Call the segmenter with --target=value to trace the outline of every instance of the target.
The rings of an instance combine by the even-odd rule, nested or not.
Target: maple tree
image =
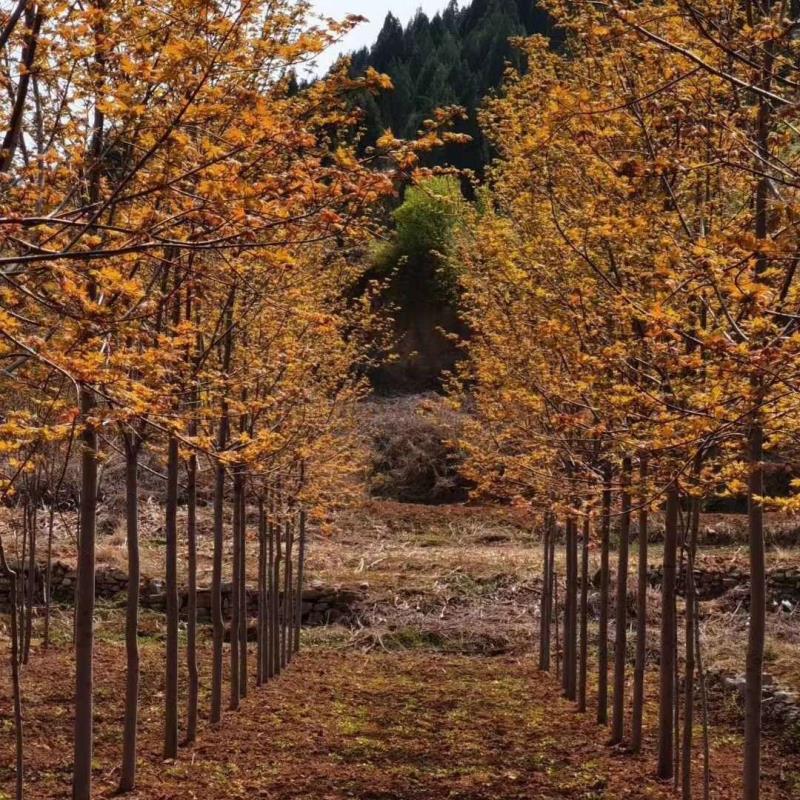
[[[115,452],[125,457],[129,580],[126,628],[127,692],[120,790],[135,788],[138,693],[138,477],[146,454],[149,470],[165,470],[167,636],[165,641],[164,756],[175,758],[179,747],[179,661],[177,565],[182,538],[177,519],[182,463],[186,473],[188,513],[188,671],[187,742],[197,737],[199,693],[196,638],[198,481],[212,470],[215,488],[211,721],[220,722],[223,630],[221,594],[224,562],[226,485],[233,484],[234,604],[231,631],[231,708],[248,687],[247,613],[245,588],[246,492],[256,492],[266,508],[259,529],[268,532],[270,556],[261,553],[271,612],[262,620],[258,678],[279,673],[296,649],[307,514],[341,492],[359,462],[352,407],[363,395],[372,316],[368,302],[345,301],[346,289],[361,275],[348,250],[368,234],[376,201],[395,192],[392,164],[413,170],[417,151],[435,145],[444,114],[411,146],[390,138],[381,143],[382,161],[356,154],[358,113],[349,101],[350,93],[384,89],[389,81],[371,70],[359,79],[348,78],[346,66],[298,93],[291,75],[358,21],[315,23],[306,3],[253,0],[221,4],[192,0],[149,6],[127,0],[101,0],[82,6],[21,1],[4,20],[0,41],[6,52],[0,234],[2,240],[0,305],[4,498],[24,497],[26,515],[41,501],[32,478],[80,455],[80,513],[75,620],[76,673],[73,798],[91,795],[96,524],[101,466]],[[33,581],[37,554],[34,520],[28,526],[29,581]],[[13,638],[30,647],[33,598],[29,591],[26,629]]]
[[[504,96],[488,103],[482,121],[499,154],[458,256],[468,321],[475,332],[466,377],[481,413],[468,442],[472,450],[471,476],[488,492],[510,495],[567,521],[567,619],[572,619],[576,587],[573,520],[611,492],[619,496],[620,553],[617,577],[613,742],[623,742],[627,555],[633,458],[639,458],[644,475],[636,499],[642,513],[666,502],[661,631],[659,776],[671,780],[675,772],[676,581],[679,555],[692,559],[695,545],[679,531],[684,507],[691,518],[698,500],[724,489],[749,495],[751,594],[744,753],[745,798],[758,797],[765,602],[763,517],[765,452],[795,448],[797,340],[793,303],[797,293],[795,215],[796,15],[777,3],[547,3],[568,36],[565,54],[553,53],[541,37],[518,42],[530,64],[527,74],[509,73]],[[632,747],[641,745],[644,628],[639,626]],[[604,587],[601,614],[599,721],[605,722],[607,591]],[[691,725],[683,736],[684,797],[690,794]],[[565,624],[564,675],[573,673],[574,624]],[[686,631],[687,669],[693,669],[694,625],[689,611]],[[606,512],[602,521],[602,586],[608,578]],[[686,719],[691,721],[693,672],[687,675]],[[639,596],[641,623],[647,596]]]

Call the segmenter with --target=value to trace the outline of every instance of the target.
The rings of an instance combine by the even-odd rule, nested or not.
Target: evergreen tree
[[[452,0],[445,10],[430,18],[420,10],[404,28],[395,15],[389,13],[373,47],[353,53],[351,70],[356,76],[371,67],[390,76],[396,89],[375,100],[363,98],[365,136],[363,146],[371,146],[386,129],[403,138],[413,137],[422,123],[436,108],[449,105],[462,105],[469,115],[459,126],[459,131],[473,137],[472,144],[446,147],[428,157],[429,165],[448,164],[482,173],[491,154],[477,123],[477,111],[483,98],[500,86],[507,64],[523,70],[522,56],[510,42],[510,38],[538,33],[550,36],[556,42],[550,19],[534,0],[476,0],[460,9],[456,0]]]

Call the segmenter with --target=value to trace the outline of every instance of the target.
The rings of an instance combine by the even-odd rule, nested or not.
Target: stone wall
[[[723,596],[734,589],[742,591],[744,601],[749,595],[749,573],[735,567],[728,569],[712,569],[699,567],[694,570],[694,581],[697,594],[699,600],[713,600]],[[783,567],[770,570],[767,575],[767,587],[770,600],[773,604],[790,605],[792,608],[800,603],[800,568]],[[662,567],[650,567],[648,574],[651,585],[660,586],[663,574]],[[687,571],[685,566],[678,578],[678,593],[685,595]]]
[[[796,694],[781,688],[769,673],[764,673],[763,678],[763,703],[762,712],[765,721],[774,723],[780,726],[785,733],[795,737],[800,735],[800,705]],[[718,670],[709,669],[707,673],[708,683],[711,688],[717,688],[737,701],[743,711],[746,686],[746,680],[743,674],[734,676]]]
[[[312,626],[340,622],[345,623],[353,619],[364,596],[363,588],[356,589],[328,586],[315,582],[303,590],[302,613],[302,624]],[[97,599],[110,601],[117,600],[124,601],[128,583],[127,574],[120,569],[98,569],[95,582]],[[77,576],[75,568],[59,562],[52,566],[52,590],[54,603],[70,605],[73,601]],[[140,607],[158,612],[166,612],[165,584],[162,579],[144,578],[140,588]],[[197,612],[199,622],[211,622],[211,589],[203,586],[197,593]],[[247,596],[248,615],[255,617],[258,609],[259,592],[249,586],[246,591]],[[222,588],[223,617],[230,619],[232,588],[227,582]],[[9,587],[7,582],[0,578],[0,611],[7,612],[9,608]],[[40,565],[36,571],[37,593],[37,602],[43,602],[44,567]],[[179,605],[182,612],[188,606],[188,593],[185,587],[179,590]],[[27,569],[20,576],[26,580]]]

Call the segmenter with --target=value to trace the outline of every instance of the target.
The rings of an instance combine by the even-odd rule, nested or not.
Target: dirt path
[[[279,681],[250,693],[238,715],[227,715],[220,730],[203,729],[198,744],[175,763],[160,760],[160,685],[154,670],[158,647],[149,647],[143,696],[140,789],[132,798],[152,800],[229,799],[388,800],[525,800],[557,798],[665,798],[673,795],[652,780],[652,749],[639,759],[621,756],[605,747],[598,728],[559,698],[552,681],[536,672],[530,659],[447,656],[418,651],[367,655],[347,650],[316,649],[303,654]],[[67,651],[38,656],[28,673],[28,798],[64,798],[69,793],[70,682],[68,671],[57,672],[69,657]],[[122,671],[114,667],[118,654],[104,644],[98,660],[98,720],[95,780],[98,797],[110,797],[116,782]],[[727,736],[715,745],[714,799],[726,800],[737,796],[738,743]],[[0,797],[11,789],[11,736],[0,736]],[[765,798],[790,798],[776,771],[767,781]],[[6,686],[0,694],[2,730],[8,730]]]

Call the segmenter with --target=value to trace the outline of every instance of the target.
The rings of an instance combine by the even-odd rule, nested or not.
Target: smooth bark
[[[659,728],[658,777],[662,780],[672,780],[674,776],[674,737],[675,661],[676,630],[675,609],[676,567],[678,531],[679,501],[679,488],[673,480],[667,490],[662,586],[662,611],[660,645],[661,656],[659,674]]]
[[[588,594],[589,572],[589,552],[590,520],[588,516],[584,518],[582,537],[580,591],[580,657],[578,681],[578,706],[580,712],[585,712],[587,707],[588,646]]]
[[[692,800],[692,751],[693,747],[695,658],[696,592],[694,576],[695,557],[698,537],[700,504],[698,497],[692,497],[691,502],[690,537],[687,545],[685,634],[684,685],[684,707],[683,733],[681,752],[681,780],[682,800]]]
[[[634,753],[640,753],[642,745],[643,720],[644,710],[647,627],[648,552],[649,529],[647,488],[648,472],[648,456],[641,454],[639,466],[639,480],[640,490],[638,500],[639,504],[638,527],[638,576],[636,622],[636,646],[632,714],[631,748]]]
[[[97,434],[90,420],[95,404],[93,391],[83,384],[78,395],[83,428],[81,436],[82,451],[81,458],[80,533],[78,543],[75,619],[75,708],[73,770],[73,800],[88,800],[91,796],[91,785],[93,742],[93,653],[94,631],[96,519],[97,503]]]
[[[177,555],[178,551],[177,520],[179,453],[178,441],[176,435],[170,435],[168,442],[167,484],[165,518],[166,557],[165,568],[166,617],[165,689],[164,698],[164,731],[163,754],[166,759],[176,759],[178,752],[178,685],[179,667],[178,614]]]
[[[547,672],[550,668],[550,617],[549,610],[551,594],[551,578],[549,554],[550,550],[551,528],[551,516],[549,512],[544,517],[543,546],[542,589],[540,609],[540,636],[539,659],[539,669]]]
[[[0,540],[0,575],[6,578],[9,584],[10,616],[10,651],[9,655],[13,700],[13,710],[15,741],[15,800],[23,800],[24,788],[24,740],[19,652],[18,647],[17,612],[17,574],[7,564],[3,547]]]
[[[610,578],[610,520],[612,496],[611,483],[611,467],[605,464],[604,471],[604,484],[602,498],[601,521],[601,556],[600,579],[600,603],[598,627],[598,676],[597,723],[605,726],[608,722],[608,630],[609,598]]]
[[[305,507],[301,505],[298,518],[299,534],[297,565],[298,569],[297,573],[295,607],[296,615],[294,633],[293,652],[296,653],[300,651],[300,640],[302,625],[302,613],[305,559],[306,555],[307,517]]]
[[[231,595],[230,654],[229,710],[238,710],[240,706],[241,693],[240,686],[240,662],[239,651],[240,645],[241,605],[239,599],[241,574],[240,570],[241,558],[241,504],[240,499],[242,488],[241,474],[238,468],[234,471],[233,484],[234,489],[233,500],[233,553]]]
[[[123,750],[119,788],[120,793],[130,792],[135,788],[137,760],[137,736],[140,669],[140,658],[138,638],[140,572],[138,496],[138,463],[140,443],[136,434],[125,434],[124,440],[126,463],[126,525],[128,572],[125,631],[126,667],[125,711],[123,729]]]
[[[627,591],[631,506],[630,488],[631,460],[627,457],[623,462],[620,478],[621,486],[621,507],[616,596],[614,687],[611,743],[615,745],[621,744],[624,738],[624,721],[627,651]]]
[[[240,524],[239,529],[239,571],[238,594],[240,627],[239,628],[239,687],[240,697],[246,697],[248,688],[248,619],[246,573],[246,488],[247,490],[246,475],[242,470],[241,483],[238,500],[240,506],[239,517]]]
[[[193,452],[189,457],[187,467],[187,560],[188,582],[187,613],[187,640],[186,659],[188,679],[186,742],[195,742],[197,734],[199,689],[199,678],[197,648],[197,456]],[[190,435],[196,434],[193,423]]]
[[[763,431],[759,423],[753,423],[749,433],[749,453],[748,516],[751,586],[749,628],[746,662],[745,714],[744,735],[744,800],[758,800],[760,793],[762,700],[766,613],[766,571],[763,520],[763,508],[759,498],[764,497],[763,452]]]

